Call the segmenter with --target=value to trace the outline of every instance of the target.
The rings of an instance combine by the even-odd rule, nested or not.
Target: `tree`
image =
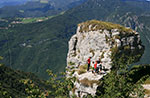
[[[58,77],[56,74],[52,74],[54,73],[50,70],[47,70],[48,73],[50,77],[48,81],[47,80],[48,85],[51,85],[51,89],[52,89],[50,93],[49,92],[50,96],[52,96],[56,98],[70,98],[69,95],[70,97],[69,93],[73,88],[74,87],[73,82],[74,80],[75,82],[75,78],[74,77],[72,78],[67,78],[65,77],[65,73],[60,73],[62,74],[58,76],[61,77],[59,80]]]
[[[142,86],[140,85],[143,83],[143,79],[140,80],[136,83],[134,83],[130,77],[131,72],[129,75],[128,63],[129,64],[134,61],[134,58],[130,57],[127,57],[127,56],[123,54],[119,59],[113,61],[112,67],[113,66],[115,66],[108,75],[105,76],[101,82],[101,88],[97,91],[99,92],[99,96],[102,98],[131,98],[136,96],[136,98],[143,98],[144,96],[144,90]],[[126,60],[128,61],[125,61]]]

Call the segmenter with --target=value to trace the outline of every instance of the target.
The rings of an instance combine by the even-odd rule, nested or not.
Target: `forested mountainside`
[[[142,43],[144,44],[145,48],[144,54],[140,62],[143,63],[150,63],[150,53],[149,55],[150,46],[149,37],[150,39],[149,28],[149,24],[150,10],[145,10],[144,6],[145,7],[149,8],[150,3],[148,2],[134,2],[136,1],[130,2],[123,2],[119,0],[88,0],[88,1],[77,7],[69,10],[67,11],[62,15],[53,18],[43,22],[38,23],[24,24],[18,24],[11,27],[7,30],[1,30],[0,38],[1,40],[1,50],[0,52],[4,58],[4,62],[6,62],[8,66],[10,66],[15,69],[20,69],[26,71],[33,72],[37,74],[41,77],[46,77],[46,73],[45,70],[49,68],[50,69],[54,70],[55,72],[62,71],[65,69],[66,63],[66,56],[68,49],[68,41],[73,34],[75,33],[76,29],[78,23],[88,20],[94,19],[108,21],[115,23],[121,24],[125,26],[130,27],[135,30],[140,32]],[[137,3],[137,6],[135,4],[133,3]]]
[[[38,79],[34,74],[30,73],[24,73],[26,72],[12,70],[11,68],[7,67],[3,64],[0,64],[0,97],[5,98],[36,98],[68,98],[72,97],[79,98],[85,97],[90,98],[108,98],[133,97],[144,97],[149,96],[149,88],[145,87],[150,85],[150,73],[149,69],[150,67],[148,64],[142,65],[135,65],[130,69],[130,64],[138,61],[141,57],[144,51],[144,46],[143,46],[140,38],[139,33],[129,28],[124,27],[118,24],[112,24],[114,23],[92,20],[78,24],[77,33],[70,38],[69,45],[69,49],[67,57],[67,61],[66,74],[64,73],[58,76],[48,69],[46,71],[50,78],[46,81]],[[87,65],[86,61],[89,56],[92,56],[91,60],[95,61],[100,59],[103,62],[101,71],[98,73],[93,71],[92,64],[87,72]],[[0,55],[0,61],[4,59]]]
[[[41,94],[43,92],[47,92],[45,91],[50,89],[50,86],[46,84],[46,81],[40,80],[38,77],[31,73],[27,73],[20,71],[16,71],[5,66],[6,65],[0,64],[0,97],[3,98],[10,98],[11,95],[11,98],[24,98],[31,95],[32,94],[34,95],[35,93],[38,97],[38,94]],[[30,92],[27,91],[32,91]]]
[[[79,5],[86,1],[87,0],[31,0],[23,4],[12,6],[6,6],[2,8],[0,8],[0,18],[21,17],[41,17],[46,16],[55,15],[63,11],[65,11],[69,9]]]
[[[26,73],[22,71],[16,70],[10,69],[12,68],[7,67],[3,64],[0,64],[0,97],[3,98],[69,98],[69,91],[72,87],[72,82],[64,77],[65,74],[63,73],[59,75],[59,77],[51,71],[52,70],[47,69],[47,74],[49,75],[49,79],[47,80],[43,80],[36,76],[32,73]],[[0,59],[2,58],[1,56]],[[60,77],[61,75],[61,79]]]

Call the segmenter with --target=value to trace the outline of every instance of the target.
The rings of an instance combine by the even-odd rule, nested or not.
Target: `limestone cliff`
[[[98,84],[98,81],[105,75],[111,71],[112,65],[112,60],[114,57],[116,53],[124,54],[135,57],[135,62],[136,60],[137,62],[141,55],[144,48],[141,44],[140,36],[137,32],[130,29],[117,24],[113,24],[111,23],[93,20],[78,24],[77,33],[73,35],[69,42],[69,49],[67,57],[67,77],[76,77],[76,81],[74,83],[74,90],[70,91],[72,95],[73,93],[79,97],[83,97],[85,95],[90,94],[93,96],[95,95]],[[102,66],[107,70],[100,72],[104,74],[93,74],[92,71],[92,67],[88,72],[86,71],[87,67],[87,61],[88,57],[92,57],[91,60],[92,61],[102,60]],[[140,53],[140,56],[136,56],[139,55]],[[93,66],[93,64],[90,65]]]

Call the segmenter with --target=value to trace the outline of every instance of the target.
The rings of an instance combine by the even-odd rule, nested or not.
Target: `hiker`
[[[92,63],[92,73],[94,73],[94,60]]]
[[[95,73],[97,72],[97,60],[94,65]]]
[[[89,71],[91,61],[91,57],[89,57],[87,61],[88,62],[88,66],[87,71]]]
[[[99,68],[99,72],[103,71],[102,70],[102,62],[100,60]]]
[[[101,72],[100,71],[100,61],[97,61],[97,73]]]
[[[94,67],[94,60],[91,65],[92,67],[93,69]]]

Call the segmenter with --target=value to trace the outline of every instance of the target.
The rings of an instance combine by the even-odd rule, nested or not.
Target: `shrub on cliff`
[[[100,96],[102,98],[131,98],[136,96],[136,98],[143,98],[144,96],[144,90],[142,86],[142,85],[144,82],[145,78],[147,78],[147,76],[143,75],[143,78],[142,76],[136,80],[134,79],[135,77],[133,79],[133,76],[137,74],[134,70],[129,71],[128,65],[134,61],[135,60],[131,57],[128,57],[126,62],[124,62],[124,56],[126,55],[122,55],[122,57],[121,57],[116,61],[114,60],[112,65],[117,67],[113,68],[111,72],[107,75],[105,76],[101,82],[101,86],[100,84],[99,88],[97,92],[98,96]]]

